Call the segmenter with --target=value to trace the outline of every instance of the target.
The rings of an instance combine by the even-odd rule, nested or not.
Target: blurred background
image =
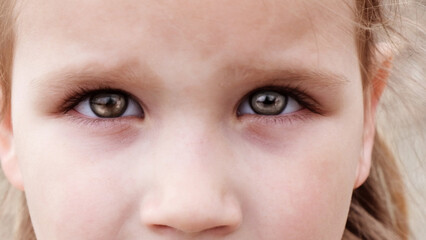
[[[385,136],[388,140],[400,161],[400,169],[406,181],[406,189],[408,194],[409,212],[414,234],[418,240],[426,240],[426,31],[426,0],[414,0],[410,1],[403,1],[400,10],[403,18],[395,20],[397,26],[395,30],[408,38],[405,40],[395,39],[395,43],[399,49],[394,58],[392,74],[387,88],[384,93],[381,105],[379,106],[377,119],[379,128],[379,133]]]

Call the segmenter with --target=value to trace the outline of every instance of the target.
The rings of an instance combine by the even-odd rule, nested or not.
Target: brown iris
[[[277,115],[281,113],[283,111],[287,104],[287,97],[279,93],[272,91],[261,91],[252,95],[250,99],[250,103],[251,107],[255,113],[263,115]]]
[[[119,117],[125,112],[127,108],[128,102],[127,96],[120,93],[110,93],[106,92],[104,93],[98,93],[91,96],[89,101],[91,110],[99,117],[104,118],[112,118]]]

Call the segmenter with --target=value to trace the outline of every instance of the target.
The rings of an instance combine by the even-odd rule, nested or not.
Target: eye
[[[259,90],[252,94],[242,102],[238,108],[238,114],[241,115],[248,114],[271,115],[275,115],[286,114],[298,111],[304,107],[300,104],[293,98],[285,94],[280,93],[276,91],[266,90]]]
[[[126,94],[116,91],[98,91],[100,92],[89,93],[88,96],[75,106],[74,110],[80,113],[89,117],[98,118],[115,118],[127,116],[134,116],[143,117],[143,111],[139,105]]]

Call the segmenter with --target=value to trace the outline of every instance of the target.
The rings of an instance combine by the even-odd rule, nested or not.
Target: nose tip
[[[170,230],[181,233],[190,234],[198,234],[210,232],[225,235],[234,231],[241,225],[242,217],[240,207],[236,201],[230,197],[225,197],[221,199],[209,198],[195,198],[189,194],[183,194],[183,196],[176,197],[170,196],[164,199],[158,204],[152,202],[144,206],[142,210],[142,221],[144,225],[153,230]]]

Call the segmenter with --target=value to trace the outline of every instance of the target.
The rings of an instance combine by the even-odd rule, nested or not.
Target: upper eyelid
[[[104,64],[94,62],[84,64],[80,66],[65,66],[58,70],[52,71],[34,78],[31,82],[31,86],[35,89],[35,92],[41,95],[48,92],[53,96],[62,96],[71,89],[75,89],[81,87],[89,89],[107,87],[128,89],[140,91],[153,91],[160,92],[164,86],[158,75],[145,63],[135,66],[128,62],[117,66],[105,69]],[[349,80],[343,75],[328,69],[309,69],[297,67],[290,68],[274,67],[273,64],[267,65],[272,67],[265,69],[256,65],[249,65],[234,63],[218,70],[216,79],[224,79],[219,84],[224,86],[228,86],[233,89],[243,85],[247,86],[272,85],[304,86],[315,92],[323,92],[340,94],[339,90],[344,86],[348,84]],[[131,96],[142,105],[144,104],[134,95]],[[57,111],[46,110],[53,114]],[[146,109],[148,106],[142,106]]]
[[[133,93],[140,92],[154,92],[159,96],[165,87],[164,80],[144,61],[139,61],[135,65],[133,60],[120,62],[114,66],[106,67],[102,62],[94,61],[90,61],[77,65],[66,65],[58,69],[34,77],[30,84],[34,94],[35,101],[42,111],[52,115],[56,115],[64,101],[65,92],[73,92],[81,86],[86,89],[105,88],[117,88],[134,91]],[[213,79],[222,79],[215,85],[227,86],[231,89],[247,89],[248,86],[276,85],[285,86],[301,86],[300,89],[307,89],[307,96],[312,96],[308,101],[319,107],[323,106],[314,100],[319,99],[324,99],[324,94],[332,94],[336,96],[341,96],[343,87],[347,86],[350,81],[344,74],[325,68],[312,69],[298,66],[294,67],[285,67],[278,62],[262,62],[256,63],[232,62],[217,70],[216,75]],[[145,105],[143,101],[135,95],[131,94],[131,96],[145,111],[149,112],[149,106]],[[49,93],[48,97],[46,97],[46,93]],[[328,110],[325,108],[320,110]]]

